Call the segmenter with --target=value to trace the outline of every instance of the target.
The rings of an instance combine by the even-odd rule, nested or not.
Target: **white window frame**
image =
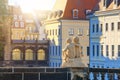
[[[69,32],[69,35],[73,35],[74,33],[74,29],[72,28],[70,28],[68,32]]]
[[[22,20],[22,15],[19,15],[19,20]]]
[[[101,49],[100,53],[101,51],[101,56],[103,56],[103,51],[104,53],[103,49],[103,45],[101,45],[100,49],[101,47],[100,51]]]
[[[84,29],[80,28],[78,30],[78,35],[81,36],[83,35],[83,30]]]
[[[78,18],[78,14],[79,10],[77,9],[73,9],[73,18]]]
[[[14,15],[14,20],[17,20],[17,15]]]
[[[89,36],[89,30],[87,28],[86,35]]]
[[[16,21],[15,23],[15,27],[19,27],[19,22]]]
[[[24,22],[20,22],[20,27],[24,28],[22,27],[24,27]]]

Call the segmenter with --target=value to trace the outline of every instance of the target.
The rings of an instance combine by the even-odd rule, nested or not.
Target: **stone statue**
[[[82,54],[80,53],[82,52],[81,47],[79,42],[79,38],[78,37],[74,37],[76,38],[73,38],[73,42],[74,42],[73,44],[71,38],[68,38],[66,42],[67,43],[64,49],[63,50],[62,56],[65,61],[67,61],[69,59],[80,58]]]
[[[62,52],[62,65],[60,66],[65,67],[75,67],[84,66],[84,65],[81,61],[81,55],[82,57],[81,51],[82,53],[81,48],[79,41],[79,39],[80,38],[77,37],[73,38],[73,44],[71,38],[68,38],[66,42],[67,43],[65,47]]]
[[[68,60],[69,59],[73,59],[75,57],[74,52],[73,48],[74,50],[74,46],[72,42],[71,38],[68,38],[66,42],[67,43],[64,49],[63,50],[62,55],[63,61],[64,59],[66,63]]]
[[[80,58],[82,56],[82,52],[81,54],[82,50],[79,42],[79,38],[78,37],[74,37],[73,39],[74,45],[74,51],[75,55],[74,53],[75,57],[76,58]]]

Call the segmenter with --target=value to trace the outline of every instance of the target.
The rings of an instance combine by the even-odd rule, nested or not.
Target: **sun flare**
[[[55,0],[23,0],[20,4],[22,8],[23,11],[26,12],[31,12],[36,9],[47,10],[53,9],[52,8],[55,2]]]

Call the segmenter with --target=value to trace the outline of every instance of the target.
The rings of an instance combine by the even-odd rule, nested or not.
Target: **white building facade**
[[[120,67],[120,63],[119,65],[120,59],[120,36],[119,38],[120,34],[120,9],[117,9],[116,4],[118,4],[119,1],[115,2],[117,3],[113,2],[116,1],[117,0],[112,0],[114,1],[111,3],[106,3],[102,2],[103,1],[105,0],[101,0],[101,1],[101,3],[108,5],[113,4],[112,9],[107,9],[111,6],[106,7],[108,6],[103,5],[102,9],[98,11],[95,11],[95,13],[89,16],[90,20],[90,68],[108,68],[112,69],[116,68],[119,69]],[[105,75],[105,80],[109,80],[107,73]],[[114,76],[114,79],[117,80],[118,80],[117,77],[116,73]],[[95,79],[92,76],[92,72],[91,74],[91,80]],[[101,80],[100,77],[99,80]],[[100,5],[99,7],[101,7]]]

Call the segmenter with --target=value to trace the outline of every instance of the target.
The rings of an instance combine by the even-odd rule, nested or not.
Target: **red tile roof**
[[[62,10],[63,11],[63,15],[62,18],[65,19],[73,19],[72,10],[74,9],[78,9],[79,10],[78,19],[86,19],[86,16],[85,11],[88,10],[93,10],[93,9],[97,3],[99,1],[97,0],[56,0],[55,6],[54,6],[53,10]]]

